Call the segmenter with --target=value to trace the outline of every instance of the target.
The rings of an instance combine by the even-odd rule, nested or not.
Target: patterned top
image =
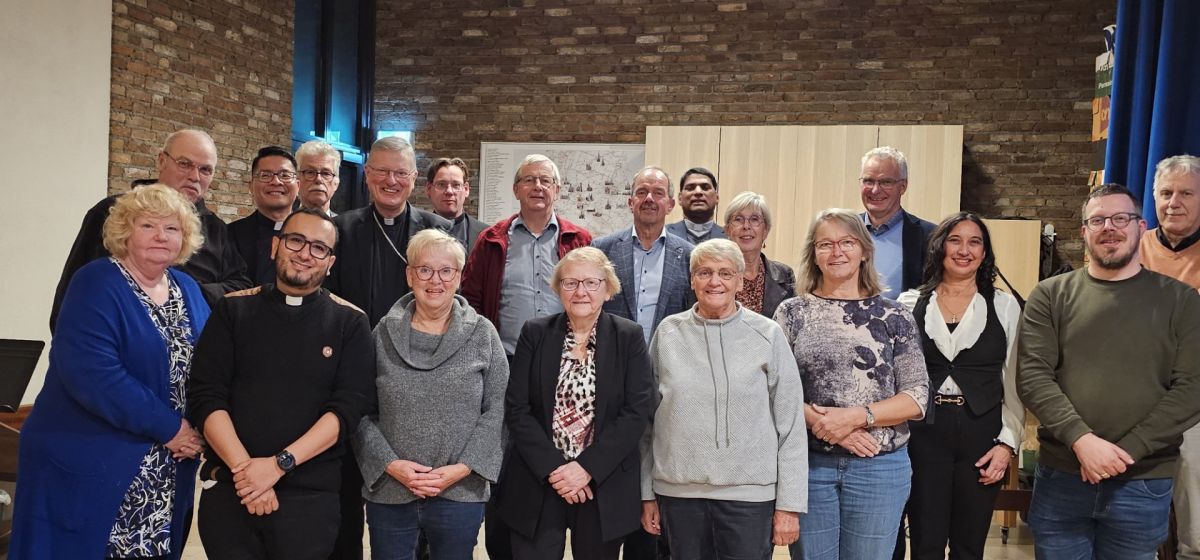
[[[765,265],[760,267],[759,273],[755,279],[743,282],[743,289],[739,291],[735,294],[735,300],[746,308],[761,314],[764,302],[765,282],[767,275]]]
[[[900,304],[879,295],[860,300],[828,300],[809,293],[784,301],[774,314],[791,345],[802,378],[805,402],[824,406],[843,407],[862,406],[904,393],[912,397],[924,413],[929,397],[928,378],[919,335],[912,314]],[[895,426],[870,428],[870,432],[881,445],[881,452],[895,451],[905,446],[909,437],[908,424],[903,422]],[[809,450],[831,454],[850,454],[840,446],[830,445],[809,434]]]
[[[176,466],[170,452],[163,444],[155,443],[150,447],[125,495],[110,533],[106,556],[112,558],[144,558],[171,554],[171,523],[175,494]],[[124,276],[136,296],[142,303],[159,332],[169,352],[170,401],[173,408],[182,414],[185,407],[185,386],[190,366],[193,348],[190,342],[191,324],[179,286],[168,276],[169,292],[167,301],[162,306],[157,305],[116,258],[110,258]]]
[[[576,344],[575,334],[569,327],[564,342],[559,374],[556,388],[553,424],[553,442],[567,460],[574,460],[592,442],[596,391],[595,364],[594,357],[596,346],[596,329],[594,324],[588,339],[585,357],[581,362],[572,356],[572,350]]]

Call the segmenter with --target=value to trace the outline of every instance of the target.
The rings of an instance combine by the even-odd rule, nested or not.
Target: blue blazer
[[[666,236],[661,287],[652,326],[652,332],[666,316],[686,311],[694,302],[694,294],[691,289],[689,278],[689,266],[691,251],[694,246],[686,240],[668,232]],[[629,228],[617,232],[593,241],[592,245],[605,253],[614,266],[622,288],[620,293],[604,304],[604,310],[613,314],[637,322],[634,270],[633,242]]]
[[[19,443],[19,462],[12,542],[9,551],[10,560],[104,558],[109,535],[126,492],[151,444],[169,442],[178,432],[182,415],[169,404],[169,353],[157,329],[116,265],[104,257],[82,267],[71,279],[56,325],[45,384],[22,428]],[[197,460],[177,462],[174,510],[172,521],[172,553],[177,559],[182,551],[185,514],[192,509]],[[191,323],[193,345],[207,321],[210,312],[198,284],[184,273],[169,268],[169,275],[180,286]]]

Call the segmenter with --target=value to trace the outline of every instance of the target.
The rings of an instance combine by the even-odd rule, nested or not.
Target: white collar
[[[944,357],[952,361],[959,352],[973,346],[978,340],[986,326],[987,320],[987,302],[981,294],[977,293],[973,296],[971,304],[967,307],[955,331],[951,333],[937,303],[936,289],[930,296],[925,312],[924,325],[926,333]]]

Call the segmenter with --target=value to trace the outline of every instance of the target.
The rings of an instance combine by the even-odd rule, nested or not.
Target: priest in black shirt
[[[469,170],[466,163],[461,158],[438,158],[430,165],[426,174],[426,193],[431,203],[434,213],[452,222],[450,233],[465,247],[468,257],[480,233],[489,226],[466,213],[465,203],[470,193]]]
[[[375,400],[375,360],[370,328],[362,311],[319,287],[335,259],[336,227],[320,210],[304,209],[288,217],[274,246],[277,282],[231,294],[218,303],[196,347],[188,388],[188,417],[201,428],[210,447],[201,477],[205,482],[198,512],[201,538],[209,558],[275,558],[325,560],[333,549],[339,528],[342,458],[349,453],[348,441],[363,415],[373,411]]]
[[[252,163],[249,184],[249,189],[256,209],[253,213],[228,225],[228,230],[234,244],[247,267],[247,275],[255,285],[264,285],[275,281],[276,272],[272,251],[272,243],[296,201],[299,187],[295,159],[286,149],[276,146],[268,146],[259,150]]]
[[[343,249],[324,287],[364,309],[373,328],[398,299],[410,291],[405,274],[407,264],[405,257],[409,238],[421,230],[433,227],[449,232],[451,225],[448,220],[408,204],[417,176],[414,151],[410,144],[400,137],[386,137],[374,142],[364,166],[365,178],[373,203],[369,206],[340,214],[335,219]]]
[[[178,267],[199,283],[206,299],[211,306],[226,293],[253,286],[245,274],[245,265],[230,241],[224,221],[207,209],[203,198],[214,178],[217,153],[214,142],[206,132],[193,129],[184,129],[168,135],[163,149],[157,156],[158,181],[178,191],[195,204],[201,221],[204,243],[188,262]],[[110,255],[103,245],[102,226],[117,195],[104,198],[87,212],[65,264],[56,291],[51,310],[50,327],[53,332],[66,289],[75,272],[90,261]]]

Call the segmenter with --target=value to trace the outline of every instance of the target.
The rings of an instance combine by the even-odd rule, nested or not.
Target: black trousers
[[[329,556],[329,560],[363,560],[364,510],[365,504],[362,494],[363,479],[354,455],[348,451],[342,457],[341,489],[339,493],[340,513],[340,522],[334,547]]]
[[[1002,407],[998,405],[982,415],[974,415],[966,405],[937,405],[934,424],[911,422],[911,437],[908,447],[913,470],[913,482],[909,505],[911,556],[913,560],[945,560],[947,542],[952,560],[981,560],[995,501],[1002,482],[986,485],[978,482],[980,475],[976,462],[993,447],[1002,425]]]
[[[682,560],[769,560],[774,550],[772,543],[773,520],[775,501],[759,502],[689,498],[679,498],[657,495],[661,523],[673,555]]]
[[[339,522],[339,502],[337,493],[308,490],[280,490],[276,492],[280,507],[276,512],[265,516],[253,516],[241,502],[232,484],[223,482],[202,492],[198,514],[199,534],[207,556],[215,560],[325,560],[333,547]]]
[[[644,529],[640,528],[624,537],[622,559],[627,560],[667,560],[671,557],[666,539],[647,533]]]
[[[515,532],[511,532],[512,557],[522,560],[561,560],[564,556],[567,528],[571,533],[572,557],[578,560],[618,560],[622,538],[606,542],[602,541],[599,509],[595,499],[580,504],[568,504],[560,498],[554,497],[545,501],[534,535],[530,538]]]

